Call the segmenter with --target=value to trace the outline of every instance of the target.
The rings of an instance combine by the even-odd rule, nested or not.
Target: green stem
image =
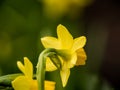
[[[46,57],[50,57],[50,58],[54,65],[58,68],[60,68],[61,64],[61,63],[57,55],[56,54],[56,50],[52,48],[47,48],[49,49],[45,49],[40,55],[38,59],[37,69],[36,76],[37,74],[36,78],[37,76],[38,86],[38,90],[44,90],[44,85],[45,75],[46,61]]]
[[[21,75],[24,75],[20,73],[16,74],[12,74],[1,76],[0,77],[0,86],[12,86],[11,84],[11,80],[12,81],[17,77]]]
[[[0,77],[0,90],[13,90],[13,88],[11,84],[11,80],[12,81],[17,77],[24,74],[19,73],[17,74],[12,74],[1,76]]]

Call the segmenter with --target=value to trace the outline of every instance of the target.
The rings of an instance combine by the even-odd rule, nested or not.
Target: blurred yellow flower
[[[80,10],[81,9],[85,8],[84,7],[92,3],[94,1],[92,0],[45,0],[41,1],[43,2],[45,14],[46,15],[51,18],[51,17],[56,19],[57,18],[63,16],[67,14],[68,16],[68,14],[72,14],[78,12],[79,14]],[[81,12],[82,11],[84,10],[81,10]]]
[[[85,52],[83,48],[86,43],[86,37],[84,36],[79,37],[74,39],[73,38],[72,36],[64,26],[60,24],[60,25],[57,26],[57,32],[58,38],[52,37],[45,37],[41,38],[41,41],[44,47],[47,48],[54,48],[58,50],[59,56],[60,59],[62,64],[62,69],[61,67],[60,73],[62,81],[63,87],[66,86],[70,73],[70,68],[71,68],[76,65],[84,65],[85,63],[86,57],[87,57]],[[46,63],[46,71],[52,71],[57,69],[50,59],[51,58],[47,58]]]
[[[24,75],[20,76],[19,76],[14,80],[12,81],[12,85],[14,89],[15,90],[38,90],[38,85],[37,80],[35,80],[31,77],[33,77],[33,65],[32,64],[27,57],[24,57],[24,66],[19,60],[17,63],[18,68],[22,71]],[[49,81],[45,81],[45,90],[54,90],[55,88],[55,82]]]

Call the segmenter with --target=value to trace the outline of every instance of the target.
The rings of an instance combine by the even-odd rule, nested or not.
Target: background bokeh
[[[83,35],[87,36],[87,43],[85,47],[85,50],[87,54],[87,61],[85,66],[81,66],[75,67],[71,69],[71,74],[67,86],[63,89],[58,71],[50,72],[46,72],[46,79],[56,81],[56,90],[120,90],[120,52],[120,1],[118,0],[0,0],[0,76],[14,73],[20,73],[15,62],[19,60],[23,62],[23,57],[28,57],[32,62],[34,66],[34,70],[36,69],[36,65],[40,52],[45,49],[40,42],[40,38],[44,36],[56,36],[56,28],[58,24],[64,25],[70,32],[74,37],[74,38]]]

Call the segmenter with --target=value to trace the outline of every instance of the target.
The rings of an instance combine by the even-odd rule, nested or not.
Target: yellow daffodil
[[[15,90],[38,90],[38,85],[37,80],[35,80],[31,77],[33,77],[33,65],[32,64],[27,57],[24,57],[24,66],[19,60],[17,63],[18,68],[23,72],[23,75],[22,76],[18,76],[15,80],[12,81],[12,85],[14,89]],[[55,82],[49,81],[45,81],[45,90],[54,90],[55,88]]]
[[[86,54],[83,48],[86,43],[86,37],[84,36],[79,37],[74,39],[73,38],[72,36],[64,26],[60,24],[60,25],[57,26],[57,32],[58,38],[52,37],[48,36],[50,37],[45,37],[41,38],[41,41],[44,47],[47,48],[56,48],[54,49],[58,50],[59,56],[60,59],[62,64],[62,69],[61,67],[60,73],[62,81],[63,87],[66,86],[70,73],[70,68],[71,68],[76,65],[84,65],[85,63],[86,58]],[[47,58],[46,65],[46,71],[52,71],[57,69],[50,59],[51,58]]]

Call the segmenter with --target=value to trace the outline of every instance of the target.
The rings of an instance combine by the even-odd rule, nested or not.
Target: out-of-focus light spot
[[[44,7],[44,11],[45,13],[44,14],[48,17],[54,19],[60,18],[61,17],[67,14],[69,16],[70,13],[73,13],[74,10],[75,13],[79,11],[80,12],[78,9],[82,9],[88,5],[89,5],[94,1],[92,0],[43,0]]]

